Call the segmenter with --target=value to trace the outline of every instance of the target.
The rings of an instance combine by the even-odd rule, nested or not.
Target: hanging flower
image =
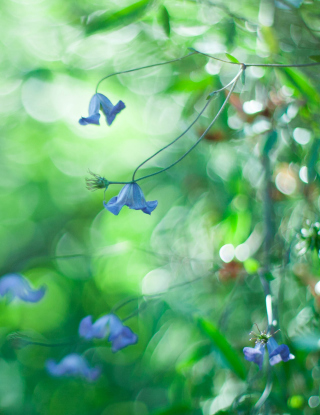
[[[89,105],[89,117],[80,117],[79,123],[82,125],[94,124],[99,125],[100,114],[99,113],[101,107],[106,119],[107,124],[110,126],[114,120],[117,114],[125,108],[125,104],[121,100],[114,106],[108,98],[102,94],[96,93],[91,99]]]
[[[56,363],[55,361],[51,359],[47,360],[46,364],[46,368],[49,373],[50,374],[55,377],[82,377],[90,381],[95,381],[99,377],[101,373],[101,369],[97,367],[95,368],[90,368],[85,358],[78,354],[74,353],[66,356],[62,359],[60,363]]]
[[[16,297],[26,302],[37,302],[41,300],[45,293],[45,288],[41,286],[38,290],[32,289],[28,281],[22,275],[18,274],[5,274],[0,280],[0,296],[7,296],[8,301],[10,301]]]
[[[295,358],[295,356],[290,353],[288,346],[283,344],[279,345],[273,337],[265,332],[261,332],[259,328],[260,335],[253,332],[249,333],[255,335],[256,344],[254,348],[248,347],[243,348],[245,359],[258,365],[260,370],[262,369],[263,362],[265,350],[265,346],[267,345],[269,356],[269,362],[272,366],[282,361],[286,362]]]
[[[92,323],[92,316],[88,316],[82,319],[79,326],[79,335],[87,340],[91,340],[95,338],[100,339],[104,338],[109,335],[108,339],[112,344],[112,352],[116,352],[129,345],[135,344],[138,340],[138,336],[128,327],[123,325],[120,319],[116,315],[112,314],[109,314],[97,319],[95,323]]]
[[[151,214],[152,211],[156,208],[158,204],[158,200],[147,202],[139,185],[133,182],[125,185],[121,190],[118,196],[113,197],[108,203],[104,202],[104,207],[109,211],[115,215],[118,215],[123,206],[127,206],[131,209],[140,210],[147,214]]]

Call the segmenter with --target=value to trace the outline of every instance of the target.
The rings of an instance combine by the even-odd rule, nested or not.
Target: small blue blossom
[[[60,363],[56,363],[55,361],[51,359],[47,360],[46,364],[46,368],[49,373],[50,374],[55,377],[82,377],[90,381],[95,381],[99,377],[101,373],[101,369],[97,367],[95,368],[90,368],[87,362],[84,357],[78,354],[74,353],[66,356],[62,359]]]
[[[251,362],[258,364],[260,371],[262,368],[263,361],[265,350],[265,346],[263,343],[257,342],[254,348],[249,347],[245,347],[243,350],[245,357],[245,359]]]
[[[283,344],[279,346],[275,339],[271,337],[268,342],[267,345],[269,356],[269,361],[272,366],[282,361],[286,362],[295,358],[296,357],[292,354],[291,354],[288,346]]]
[[[108,203],[103,202],[105,208],[109,211],[115,215],[118,215],[123,206],[127,206],[131,209],[140,210],[147,214],[151,214],[152,211],[156,208],[158,204],[158,200],[147,202],[140,187],[137,183],[129,183],[124,186],[121,190],[118,196],[113,197]]]
[[[92,323],[92,316],[88,316],[81,320],[79,327],[79,335],[87,340],[91,340],[95,338],[101,339],[109,335],[108,339],[112,344],[112,352],[116,352],[129,345],[135,344],[138,340],[138,336],[128,327],[123,325],[120,319],[116,316],[112,314],[109,314],[97,319],[95,323]]]
[[[35,290],[30,286],[28,281],[20,274],[5,274],[0,280],[0,296],[7,296],[7,300],[10,301],[16,297],[24,301],[29,302],[37,302],[41,300],[45,293],[45,289],[46,288],[42,287],[37,290]]]
[[[114,106],[108,98],[102,94],[96,92],[91,99],[89,105],[89,117],[82,117],[78,122],[82,125],[93,124],[99,125],[100,114],[99,113],[101,107],[106,119],[107,124],[110,126],[114,120],[117,114],[125,108],[125,104],[121,100]]]

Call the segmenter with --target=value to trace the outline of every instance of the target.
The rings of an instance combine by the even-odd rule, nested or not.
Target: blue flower
[[[101,369],[97,367],[95,368],[90,368],[85,358],[78,354],[73,353],[66,356],[62,359],[60,363],[56,363],[55,361],[51,359],[47,360],[46,365],[47,370],[52,376],[56,377],[60,377],[64,376],[69,377],[83,377],[89,381],[95,381],[99,377],[101,373]]]
[[[112,352],[116,352],[129,345],[135,344],[138,340],[138,336],[128,327],[123,325],[120,319],[116,316],[112,314],[108,314],[100,318],[94,323],[92,323],[92,316],[88,316],[81,320],[79,327],[79,335],[87,340],[91,340],[95,338],[101,339],[109,335],[108,339],[112,344]]]
[[[29,302],[37,302],[41,300],[45,293],[45,289],[46,288],[42,287],[37,290],[32,289],[27,280],[19,274],[5,274],[0,280],[0,296],[7,296],[8,301],[10,301],[16,297],[24,301]]]
[[[287,345],[281,344],[283,345],[278,345],[274,338],[271,337],[268,342],[267,345],[269,356],[269,361],[272,366],[282,361],[286,362],[295,358],[295,356],[291,354],[289,349]]]
[[[137,183],[129,183],[124,186],[121,190],[118,196],[113,197],[108,203],[103,202],[105,208],[115,215],[118,215],[123,206],[127,205],[130,209],[141,210],[146,214],[150,214],[158,205],[158,201],[152,201],[146,202],[145,198],[142,191],[140,187]]]
[[[108,98],[102,94],[96,93],[91,99],[89,105],[89,117],[82,117],[79,121],[80,125],[94,124],[99,125],[100,114],[99,113],[100,107],[102,107],[102,110],[106,117],[106,121],[109,126],[111,125],[115,118],[118,113],[125,108],[125,104],[121,100],[114,106]]]
[[[283,344],[279,346],[276,341],[273,337],[269,337],[267,342],[263,341],[257,341],[254,348],[249,347],[245,347],[243,350],[246,360],[256,363],[261,371],[262,367],[265,349],[265,345],[267,345],[269,356],[269,361],[272,366],[282,361],[286,362],[295,358],[295,356],[290,353],[288,346]]]
[[[262,368],[263,361],[265,350],[265,346],[263,343],[257,342],[254,348],[249,347],[245,347],[243,350],[245,357],[245,359],[251,362],[258,364],[260,371]]]

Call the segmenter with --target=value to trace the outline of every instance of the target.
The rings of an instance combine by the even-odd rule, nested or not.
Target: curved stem
[[[128,73],[140,70],[158,66],[169,64],[174,62],[179,61],[198,53],[197,51],[192,51],[194,52],[190,52],[189,54],[179,58],[168,61],[155,64],[148,65],[132,69],[118,72],[112,73],[102,78],[98,83],[96,87],[96,93],[98,92],[98,88],[102,81],[103,81],[108,78],[116,75]]]
[[[169,166],[159,171],[145,176],[141,178],[135,180],[135,182],[137,182],[146,178],[148,178],[164,172],[165,171],[166,171],[178,163],[183,159],[197,146],[213,125],[218,118],[221,113],[224,109],[233,91],[240,76],[243,71],[243,68],[236,77],[230,90],[224,102],[216,115],[202,135],[199,138],[193,146],[182,156],[176,161]]]
[[[171,142],[165,146],[160,149],[155,153],[140,164],[135,170],[132,177],[132,181],[135,181],[135,176],[137,172],[142,166],[161,152],[176,142],[191,129],[192,126],[197,122],[200,117],[204,112],[212,100],[214,95],[224,90],[230,86],[236,79],[238,75],[235,78],[226,85],[220,89],[216,90],[209,94],[209,98],[207,102],[203,108],[199,113],[193,122],[189,125],[187,129],[177,137]]]

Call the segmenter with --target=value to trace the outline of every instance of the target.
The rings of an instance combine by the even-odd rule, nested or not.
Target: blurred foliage
[[[78,125],[78,118],[84,116],[98,80],[111,73],[182,57],[192,48],[231,62],[297,64],[319,62],[320,28],[320,2],[314,0],[168,1],[9,0],[1,4],[0,25],[0,97],[1,153],[0,255],[2,274],[20,272],[36,287],[47,285],[47,295],[37,304],[1,301],[0,414],[198,415],[229,414],[314,414],[319,410],[320,357],[320,266],[317,249],[301,250],[301,229],[319,221],[319,110],[320,96],[318,67],[282,68],[248,67],[242,85],[239,81],[226,109],[198,147],[178,165],[164,173],[139,183],[148,199],[160,201],[151,217],[124,207],[117,218],[102,208],[103,191],[92,193],[84,188],[89,169],[113,181],[129,181],[136,166],[187,128],[205,104],[208,94],[230,82],[237,72],[237,66],[196,54],[175,63],[108,78],[98,89],[114,103],[121,99],[127,107],[109,128],[102,119],[100,127]],[[282,332],[276,336],[288,345],[297,359],[272,367],[273,390],[257,409],[257,405],[268,381],[266,366],[261,372],[243,358],[242,348],[250,345],[248,334],[254,323],[267,326],[264,292],[258,275],[266,269],[274,297],[279,299],[278,322]],[[116,306],[118,314],[139,337],[138,343],[113,354],[107,340],[79,343],[76,334],[80,320],[90,313],[95,319],[111,311]],[[174,145],[146,164],[138,176],[150,174],[180,158],[205,130],[225,100],[224,92],[218,94],[195,126]],[[84,353],[89,363],[103,367],[103,375],[95,384],[72,378],[50,378],[44,367],[47,358],[60,359],[71,352]],[[105,193],[106,201],[118,194],[121,186],[111,185]],[[25,338],[42,344],[27,344]],[[262,249],[268,235],[268,249]]]

